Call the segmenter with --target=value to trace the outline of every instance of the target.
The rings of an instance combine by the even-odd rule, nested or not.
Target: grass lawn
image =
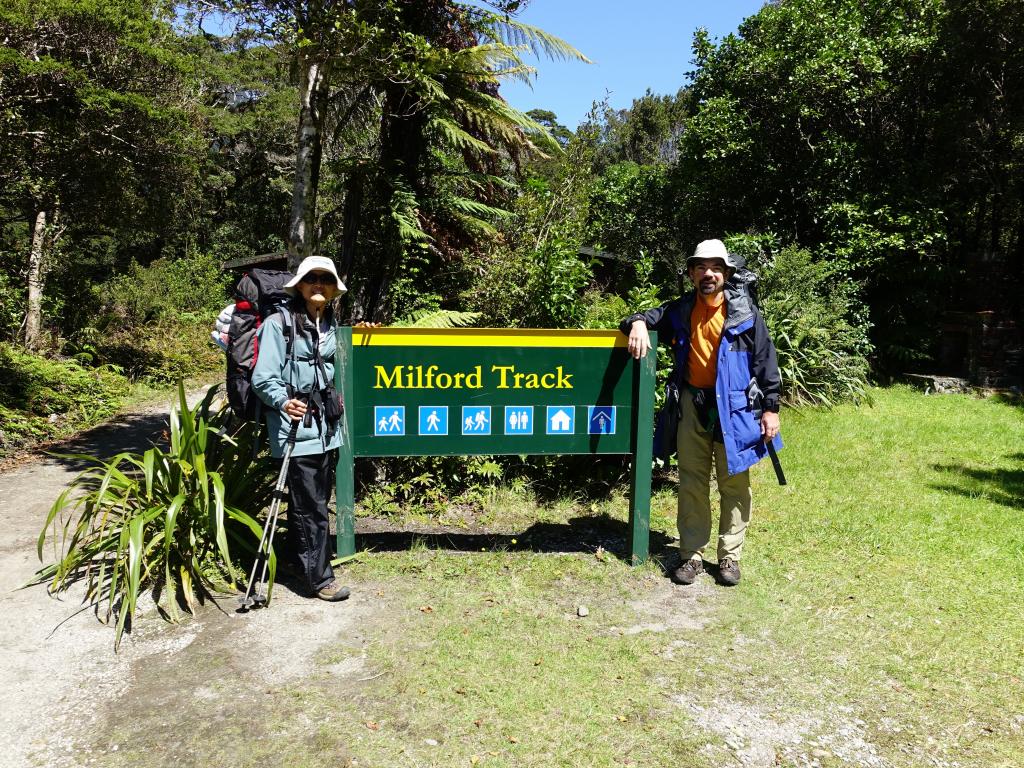
[[[369,648],[369,664],[381,674],[332,705],[356,726],[342,740],[359,765],[615,766],[620,765],[1021,766],[1024,762],[1024,556],[1024,408],[962,396],[931,396],[896,388],[876,391],[874,407],[784,413],[788,487],[776,486],[768,463],[755,469],[755,515],[743,563],[744,581],[736,590],[717,587],[708,576],[691,588],[670,586],[655,563],[635,570],[602,553],[539,553],[521,550],[518,539],[506,537],[498,551],[462,552],[414,546],[411,551],[370,553],[350,568],[350,580],[381,585],[382,592],[403,597]],[[674,536],[674,496],[665,489],[655,496],[652,528]],[[566,503],[533,511],[554,527],[588,509]],[[625,500],[616,496],[595,509],[625,519]],[[511,518],[521,515],[528,500],[509,501]]]
[[[633,569],[608,551],[624,549],[626,503],[621,489],[597,501],[592,494],[556,501],[521,486],[496,490],[480,516],[491,536],[480,536],[463,510],[453,510],[446,533],[412,540],[404,533],[422,527],[423,517],[397,518],[397,527],[360,540],[374,547],[344,569],[359,598],[347,606],[303,606],[299,614],[311,632],[328,612],[351,612],[356,626],[315,647],[317,665],[271,692],[239,677],[244,670],[210,636],[146,686],[96,738],[96,766],[159,766],[175,763],[234,766],[438,766],[721,767],[1018,768],[1024,764],[1024,408],[989,399],[924,395],[895,387],[874,392],[875,406],[783,413],[788,487],[779,488],[768,463],[754,469],[755,511],[738,588],[719,587],[706,575],[690,588],[671,585],[657,560]],[[652,539],[657,557],[672,567],[675,506],[672,486],[663,482],[653,500]],[[225,626],[257,627],[280,616],[271,609],[242,623],[221,619]],[[162,685],[182,690],[168,706]],[[161,665],[144,665],[133,673],[141,679]],[[203,682],[196,695],[178,676]],[[273,656],[292,653],[268,640]]]

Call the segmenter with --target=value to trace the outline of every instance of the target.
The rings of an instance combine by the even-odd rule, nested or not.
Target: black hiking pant
[[[290,457],[287,475],[288,487],[287,541],[290,564],[295,569],[307,588],[314,594],[333,580],[334,576],[330,563],[331,549],[328,503],[334,478],[335,451],[325,453]]]

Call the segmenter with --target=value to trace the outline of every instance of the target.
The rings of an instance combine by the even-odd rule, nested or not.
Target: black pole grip
[[[783,469],[775,448],[771,440],[764,441],[765,442],[779,485],[782,486],[788,485],[784,474]]]

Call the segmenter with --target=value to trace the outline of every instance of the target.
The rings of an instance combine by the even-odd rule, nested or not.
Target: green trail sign
[[[338,338],[341,365],[336,367],[345,403],[345,444],[340,452],[337,473],[338,555],[355,553],[353,458],[419,455],[566,454],[632,454],[629,543],[632,561],[643,562],[648,554],[655,354],[637,362],[628,355],[625,337],[617,331],[589,331],[469,329],[447,330],[394,328],[376,329],[340,328]]]

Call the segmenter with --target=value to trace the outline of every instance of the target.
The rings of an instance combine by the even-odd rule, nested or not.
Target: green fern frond
[[[430,121],[430,126],[439,132],[450,145],[457,149],[470,149],[483,154],[495,154],[496,150],[483,141],[473,136],[452,121],[445,118],[437,117]]]
[[[486,136],[498,138],[507,146],[524,148],[542,155],[549,151],[555,153],[561,152],[561,147],[546,128],[500,99],[483,93],[476,92],[457,99],[456,106],[473,128]]]
[[[398,229],[398,233],[401,239],[406,242],[428,242],[432,240],[430,236],[420,228],[418,220],[414,217],[402,211],[392,211],[392,217],[396,224]]]
[[[402,187],[398,187],[393,191],[390,208],[391,217],[395,221],[400,238],[406,242],[428,242],[433,239],[420,227],[418,212],[418,201],[412,192]]]
[[[480,218],[462,212],[457,210],[452,210],[449,213],[453,219],[459,223],[465,231],[478,238],[489,237],[494,237],[498,234],[498,230],[495,226]]]
[[[577,60],[586,63],[592,63],[587,57],[567,42],[537,27],[517,21],[504,14],[498,14],[491,11],[481,10],[478,16],[481,22],[481,34],[495,41],[515,46],[526,46],[536,57],[542,55],[555,60]]]
[[[484,203],[469,198],[461,197],[452,197],[445,201],[447,205],[454,209],[467,214],[475,216],[484,216],[496,218],[507,218],[512,215],[509,211],[484,204]]]
[[[481,72],[492,72],[507,67],[516,67],[523,64],[519,55],[521,48],[498,43],[485,43],[452,52],[446,62],[446,70],[476,75]]]
[[[459,327],[469,327],[479,320],[481,313],[475,312],[465,312],[441,309],[432,310],[425,309],[413,312],[408,316],[394,323],[392,327],[447,329]]]
[[[462,172],[448,174],[449,176],[459,178],[465,180],[474,189],[478,191],[483,191],[486,187],[491,186],[509,191],[518,191],[519,187],[516,183],[504,178],[490,174],[469,172]]]
[[[493,71],[495,79],[500,81],[505,80],[511,80],[520,82],[531,87],[533,77],[537,72],[537,68],[524,64]]]

